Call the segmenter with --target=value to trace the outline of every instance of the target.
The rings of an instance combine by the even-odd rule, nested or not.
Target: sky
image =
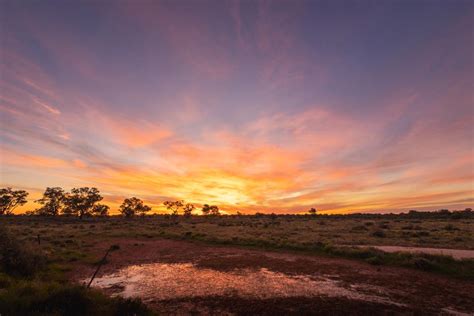
[[[313,207],[322,212],[335,213],[360,212],[398,212],[408,210],[462,209],[473,206],[474,155],[473,58],[474,4],[469,1],[394,1],[299,1],[215,1],[197,0],[159,1],[20,1],[2,0],[0,14],[0,186],[30,191],[30,202],[18,209],[18,213],[38,207],[33,201],[39,198],[46,187],[98,187],[114,214],[123,198],[137,196],[159,213],[163,210],[162,201],[180,199],[199,205],[215,204],[227,213],[253,213],[257,212],[298,213]]]

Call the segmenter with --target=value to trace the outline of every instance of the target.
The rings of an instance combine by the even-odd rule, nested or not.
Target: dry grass
[[[198,216],[187,219],[164,216],[152,216],[143,218],[125,219],[120,217],[76,219],[63,217],[57,218],[27,217],[0,217],[0,224],[8,226],[11,232],[21,240],[36,243],[39,234],[41,241],[41,248],[47,251],[60,261],[91,260],[87,248],[99,240],[130,237],[137,238],[176,238],[193,239],[208,242],[269,246],[283,248],[312,248],[316,245],[385,245],[431,247],[463,249],[474,249],[474,219],[405,219],[367,218],[304,216],[234,216],[206,217]]]
[[[389,245],[474,249],[473,229],[474,219],[418,219],[377,217],[367,218],[308,216],[243,216],[197,217],[189,218],[162,216],[128,219],[118,217],[77,219],[65,217],[50,218],[40,217],[15,216],[11,217],[0,217],[0,227],[7,228],[9,233],[0,234],[0,241],[11,250],[0,254],[3,264],[0,268],[0,308],[15,314],[29,314],[33,311],[40,311],[35,314],[70,314],[70,307],[80,312],[114,315],[146,315],[150,313],[140,302],[120,299],[109,299],[100,293],[72,285],[68,281],[66,274],[77,263],[93,265],[101,259],[92,251],[97,244],[106,242],[112,245],[120,238],[156,239],[165,238],[195,240],[208,243],[229,244],[254,247],[303,251],[320,255],[339,256],[361,260],[377,265],[382,264],[405,266],[473,280],[474,260],[456,261],[449,257],[405,254],[387,254],[375,249],[340,248],[339,245]],[[31,263],[37,262],[37,253],[47,257],[46,267],[31,270]],[[19,272],[9,271],[12,267],[11,262],[18,262]],[[66,303],[72,300],[83,303],[73,305]]]

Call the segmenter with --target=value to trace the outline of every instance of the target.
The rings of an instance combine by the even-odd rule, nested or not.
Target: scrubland
[[[376,215],[358,216],[279,216],[275,215],[239,216],[194,216],[187,218],[180,216],[157,215],[127,219],[120,217],[95,217],[79,219],[71,217],[10,216],[0,218],[0,310],[7,314],[82,314],[125,315],[152,313],[140,301],[108,297],[99,291],[86,289],[82,286],[71,283],[71,276],[78,265],[96,267],[103,254],[96,251],[98,245],[119,246],[123,240],[142,240],[146,241],[168,239],[192,241],[198,244],[222,245],[287,252],[299,252],[311,255],[337,258],[342,257],[377,265],[400,266],[466,280],[474,280],[474,260],[455,260],[451,257],[419,254],[387,253],[371,248],[346,247],[366,245],[387,245],[463,249],[474,249],[474,219],[470,216],[456,218],[444,216],[424,218],[405,216]]]

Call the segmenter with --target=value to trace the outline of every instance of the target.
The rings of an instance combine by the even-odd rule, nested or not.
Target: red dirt
[[[212,314],[283,314],[365,314],[447,314],[443,309],[449,309],[466,313],[474,313],[474,283],[410,269],[370,265],[364,262],[345,259],[306,255],[297,253],[254,250],[236,247],[207,245],[194,242],[166,240],[115,239],[95,245],[92,251],[99,260],[110,244],[120,245],[120,250],[111,253],[106,264],[102,268],[98,276],[111,273],[125,266],[157,262],[168,263],[193,263],[198,267],[209,268],[221,271],[228,271],[240,268],[258,269],[263,268],[291,275],[319,275],[334,276],[348,286],[356,284],[367,286],[360,291],[373,291],[381,288],[393,302],[403,303],[405,307],[376,303],[356,301],[342,298],[315,297],[289,298],[278,298],[267,300],[252,300],[236,297],[204,297],[153,302],[151,306],[166,314],[187,314],[191,313]],[[70,275],[71,279],[78,281],[91,276],[96,267],[77,263]]]

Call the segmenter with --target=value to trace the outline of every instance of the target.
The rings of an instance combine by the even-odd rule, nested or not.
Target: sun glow
[[[365,17],[378,12],[354,13],[355,22],[360,18],[365,23],[332,23],[343,19],[340,11],[332,8],[313,10],[316,2],[302,2],[297,5],[275,2],[220,2],[222,7],[216,8],[190,1],[188,7],[154,1],[138,6],[123,2],[107,3],[107,10],[80,2],[63,7],[59,18],[50,4],[11,2],[8,15],[3,16],[1,65],[0,92],[0,181],[2,186],[29,190],[31,202],[18,209],[20,213],[37,207],[33,202],[46,187],[60,186],[67,190],[79,186],[98,187],[113,214],[125,197],[141,197],[157,212],[165,212],[162,201],[183,199],[197,205],[214,204],[227,211],[293,213],[303,212],[312,207],[329,212],[372,211],[399,211],[411,209],[464,208],[472,206],[473,163],[472,62],[471,35],[473,10],[441,10],[441,6],[422,6],[424,19],[400,11],[389,2],[385,3],[394,18],[383,22]],[[93,32],[80,31],[93,26]]]

